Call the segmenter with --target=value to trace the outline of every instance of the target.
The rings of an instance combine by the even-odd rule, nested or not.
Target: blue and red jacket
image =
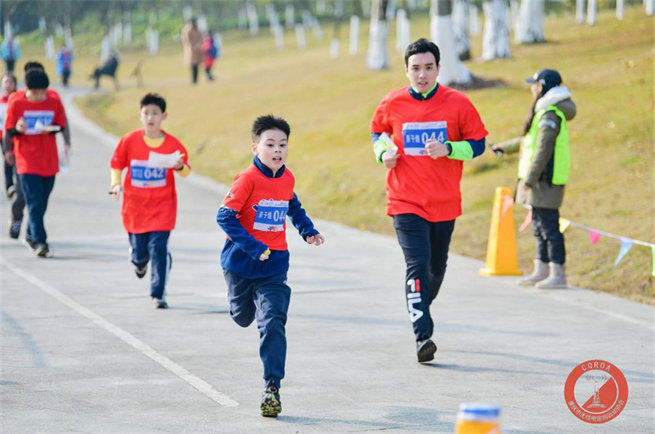
[[[295,183],[292,173],[283,165],[274,176],[271,170],[255,157],[251,166],[236,176],[217,214],[217,222],[228,237],[221,253],[221,265],[223,269],[250,279],[268,277],[289,271],[289,254],[286,242],[286,217],[289,217],[303,239],[318,234],[293,190]],[[263,262],[258,259],[268,248],[271,252],[268,259]]]

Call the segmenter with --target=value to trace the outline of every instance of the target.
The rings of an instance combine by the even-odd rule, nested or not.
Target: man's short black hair
[[[264,132],[268,130],[276,129],[280,130],[284,132],[288,138],[290,134],[290,127],[287,121],[282,118],[270,114],[258,117],[253,123],[251,131],[253,141],[258,137]]]
[[[45,71],[44,65],[39,62],[35,61],[29,61],[25,63],[24,68],[23,68],[25,73],[26,73],[30,70],[35,69],[43,71]]]
[[[140,101],[140,108],[144,107],[144,106],[153,104],[158,106],[161,109],[162,113],[166,113],[166,102],[164,98],[160,95],[156,93],[147,93]]]
[[[405,66],[407,66],[409,57],[415,54],[429,52],[433,54],[436,61],[436,65],[439,65],[440,59],[440,53],[439,49],[436,44],[424,38],[421,38],[416,41],[410,44],[406,49],[404,55]]]

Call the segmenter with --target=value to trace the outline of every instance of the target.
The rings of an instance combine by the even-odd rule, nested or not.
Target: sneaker
[[[12,199],[16,193],[16,189],[15,185],[12,185],[8,187],[6,191],[7,197],[10,199]]]
[[[263,394],[260,408],[261,410],[261,415],[265,417],[277,417],[278,414],[281,413],[281,406],[279,390],[276,386],[270,386],[266,388]]]
[[[134,267],[134,271],[136,275],[139,279],[142,279],[145,275],[147,271],[147,263],[141,268],[139,268],[139,267],[135,265]]]
[[[47,244],[45,243],[35,243],[33,249],[35,253],[37,256],[42,258],[51,257],[51,253]]]
[[[168,305],[166,301],[162,299],[158,299],[153,297],[153,305],[155,309],[167,309],[168,307]]]
[[[23,220],[10,220],[9,234],[10,238],[14,239],[18,239],[20,232],[22,221]]]
[[[417,341],[417,352],[418,362],[422,363],[430,361],[434,359],[434,355],[437,350],[436,344],[430,339],[425,339],[427,340]]]

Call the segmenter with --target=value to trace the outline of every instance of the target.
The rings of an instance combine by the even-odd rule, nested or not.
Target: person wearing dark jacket
[[[561,85],[562,80],[558,71],[551,69],[542,69],[525,81],[530,85],[534,99],[524,127],[524,135],[521,141],[517,190],[517,203],[532,206],[532,219],[533,233],[537,242],[537,252],[533,273],[519,281],[520,286],[536,286],[540,288],[567,288],[567,281],[565,271],[565,248],[563,236],[559,229],[559,208],[562,203],[565,189],[569,176],[570,160],[568,122],[574,118],[576,113],[576,106],[567,87]],[[494,145],[493,149],[511,152],[518,148],[518,142],[514,147]]]

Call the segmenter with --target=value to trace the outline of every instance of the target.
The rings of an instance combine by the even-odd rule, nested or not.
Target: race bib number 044
[[[443,143],[448,140],[447,133],[447,121],[438,121],[436,122],[415,122],[403,124],[403,143],[405,155],[412,156],[426,156],[425,145],[427,140],[431,139],[439,141]]]
[[[282,231],[284,229],[284,225],[288,209],[288,201],[276,200],[260,200],[258,204],[255,208],[256,214],[253,228],[257,230],[272,232]]]

